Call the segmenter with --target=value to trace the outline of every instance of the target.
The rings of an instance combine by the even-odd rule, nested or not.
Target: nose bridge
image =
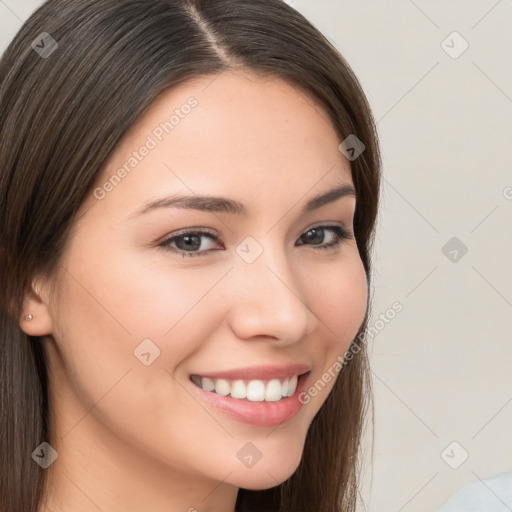
[[[237,263],[235,271],[236,286],[239,287],[236,294],[237,302],[233,319],[233,327],[239,337],[248,339],[257,336],[271,336],[283,342],[294,342],[304,337],[313,330],[316,320],[307,306],[307,300],[297,279],[282,247],[266,236],[266,244],[247,239],[236,249],[241,259]]]

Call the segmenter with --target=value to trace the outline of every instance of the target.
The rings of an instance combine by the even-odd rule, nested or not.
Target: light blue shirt
[[[512,472],[504,472],[493,478],[471,482],[465,485],[454,494],[439,508],[437,512],[512,512]]]

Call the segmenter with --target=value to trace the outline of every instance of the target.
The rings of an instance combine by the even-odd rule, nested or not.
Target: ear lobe
[[[43,297],[43,295],[35,291],[34,283],[31,288],[27,293],[25,297],[22,311],[18,323],[23,332],[32,336],[42,336],[51,334],[52,330],[52,322],[50,312],[48,306]]]

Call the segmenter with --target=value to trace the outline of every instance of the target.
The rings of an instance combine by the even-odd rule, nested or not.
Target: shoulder
[[[505,472],[495,477],[484,480],[479,480],[466,484],[454,494],[439,508],[437,512],[510,512],[512,505],[512,472]]]

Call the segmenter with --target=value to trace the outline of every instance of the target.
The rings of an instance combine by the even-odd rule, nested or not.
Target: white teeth
[[[294,394],[296,389],[298,378],[297,376],[293,376],[293,377],[289,379],[289,384],[288,395],[286,396],[290,396]]]
[[[216,379],[215,382],[215,392],[220,395],[225,396],[226,396],[230,393],[231,389],[231,385],[230,384],[227,380],[221,379]]]
[[[266,387],[265,392],[265,397],[264,397],[266,401],[276,401],[281,399],[282,395],[282,387],[280,381],[276,379],[269,381]]]
[[[247,400],[252,401],[263,401],[265,398],[265,386],[262,380],[251,380],[247,386]]]
[[[231,394],[232,398],[242,399],[246,398],[247,394],[247,389],[245,383],[241,380],[234,380],[231,386]]]
[[[215,389],[215,384],[213,380],[205,377],[201,379],[201,387],[206,390],[209,391],[214,391]]]
[[[256,379],[247,382],[247,384],[242,380],[212,379],[205,377],[199,377],[194,375],[191,379],[197,385],[207,391],[214,392],[222,396],[231,395],[232,398],[239,399],[246,399],[250,401],[278,401],[282,398],[292,396],[295,392],[297,386],[298,376],[294,376],[283,380],[273,379],[265,383],[264,381]]]
[[[282,395],[284,396],[288,396],[289,383],[289,379],[285,379],[282,385]]]

